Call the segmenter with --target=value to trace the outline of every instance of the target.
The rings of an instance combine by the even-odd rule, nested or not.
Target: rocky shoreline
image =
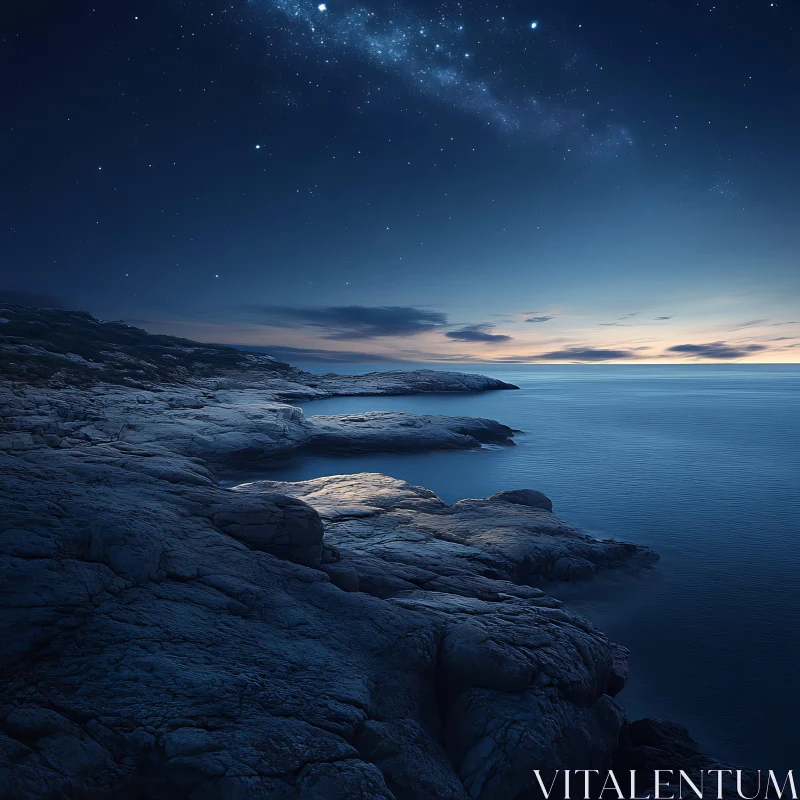
[[[603,569],[641,570],[658,560],[646,547],[590,537],[554,516],[549,498],[527,488],[448,506],[430,491],[378,474],[342,475],[296,483],[254,482],[223,490],[215,479],[220,470],[305,452],[363,452],[476,448],[486,443],[513,444],[513,430],[491,420],[391,413],[307,417],[290,402],[336,395],[516,389],[492,378],[428,371],[341,377],[311,375],[267,357],[164,337],[72,312],[0,307],[0,466],[3,510],[0,534],[0,795],[4,798],[323,798],[331,800],[513,800],[534,796],[534,770],[674,767],[675,755],[710,765],[681,727],[649,720],[629,725],[617,700],[627,675],[627,652],[545,593],[549,582],[588,579]]]

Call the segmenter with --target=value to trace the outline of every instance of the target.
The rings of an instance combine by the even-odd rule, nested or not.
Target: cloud
[[[660,316],[658,317],[653,319],[656,321],[660,321],[669,320],[673,318],[672,316]]]
[[[47,308],[64,309],[64,304],[52,296],[29,292],[9,290],[0,290],[0,303],[11,305],[17,305],[38,308]]]
[[[741,358],[768,349],[766,346],[756,344],[744,345],[731,345],[724,342],[713,342],[713,343],[677,345],[669,348],[667,352],[684,354],[706,359],[719,359],[728,360]]]
[[[614,349],[599,349],[584,347],[574,347],[533,356],[533,358],[541,360],[564,361],[582,361],[597,362],[613,360],[635,359],[639,357],[636,353],[630,350]]]
[[[446,332],[445,336],[451,339],[464,342],[491,343],[498,343],[511,341],[513,337],[503,334],[494,334],[490,332],[494,326],[486,324],[468,326],[458,330]]]
[[[599,326],[604,327],[631,327],[634,323],[623,322],[626,320],[631,320],[641,314],[641,312],[631,312],[608,323],[598,323]]]
[[[731,330],[735,330],[734,331],[752,327],[758,327],[765,324],[769,322],[769,319],[756,319],[741,323],[736,327]]]
[[[403,360],[384,355],[358,351],[339,351],[310,348],[300,348],[285,346],[261,346],[239,345],[227,345],[248,352],[266,353],[288,363],[317,363],[321,362],[342,363],[363,363],[396,362]]]
[[[525,322],[530,323],[544,323],[555,318],[552,316],[535,316],[525,320]]]
[[[304,307],[256,306],[249,309],[264,317],[263,324],[287,327],[313,327],[325,331],[324,338],[332,340],[363,340],[394,336],[411,336],[435,330],[447,324],[446,314],[419,308],[394,306],[377,307],[355,306],[331,307]]]

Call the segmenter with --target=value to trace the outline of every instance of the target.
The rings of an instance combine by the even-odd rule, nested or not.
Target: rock
[[[616,696],[624,688],[628,678],[629,672],[629,659],[630,651],[626,648],[619,645],[615,644],[613,648],[611,673],[607,687],[607,693],[612,696]]]
[[[371,412],[362,414],[330,416],[311,416],[308,421],[311,428],[310,439],[303,449],[314,452],[332,453],[336,452],[353,453],[384,451],[396,452],[478,448],[484,443],[513,445],[513,432],[510,428],[488,419],[417,415],[394,412]]]
[[[547,496],[540,492],[526,489],[527,490],[520,490],[504,491],[491,496],[487,499],[491,501],[505,502],[520,505],[541,509],[550,512],[553,510],[552,502]]]
[[[508,383],[481,375],[433,370],[424,370],[393,372],[379,372],[353,376],[329,375],[316,378],[316,386],[322,393],[356,395],[404,395],[431,392],[468,392],[494,390],[511,390],[519,388]]]
[[[353,592],[359,591],[360,587],[360,583],[358,573],[354,568],[346,564],[336,563],[324,564],[320,568],[329,576],[331,583],[344,591]]]
[[[736,787],[736,769],[729,764],[704,754],[697,742],[692,739],[687,729],[679,724],[655,718],[647,718],[626,724],[622,728],[613,768],[621,772],[635,770],[642,777],[640,796],[655,789],[652,778],[655,770],[684,770],[699,787],[701,771],[716,770],[728,770],[729,774],[724,777],[721,797],[725,800],[741,799]],[[763,784],[752,771],[742,771],[742,797],[764,797],[767,789],[767,777],[765,773]],[[720,797],[716,774],[704,778],[703,796],[709,800]]]
[[[611,540],[601,541],[587,535],[540,508],[509,502],[499,503],[496,496],[483,500],[465,500],[448,507],[433,492],[380,474],[366,473],[328,477],[295,483],[259,482],[240,485],[235,491],[249,494],[261,492],[286,494],[302,499],[318,511],[326,523],[326,542],[339,550],[343,560],[358,572],[361,590],[384,598],[419,586],[447,585],[450,592],[461,581],[469,593],[477,592],[481,581],[519,583],[537,586],[553,581],[583,580],[609,568],[636,571],[654,564],[658,557],[650,549]]]
[[[541,510],[484,500],[448,507],[430,491],[378,475],[350,476],[276,487],[253,484],[234,491],[218,488],[200,463],[162,447],[117,441],[56,450],[44,447],[22,455],[2,454],[4,516],[0,536],[0,630],[4,679],[0,684],[0,792],[28,798],[113,796],[130,790],[154,800],[176,796],[298,798],[309,796],[411,798],[500,798],[527,780],[525,769],[543,753],[581,759],[594,740],[597,763],[604,762],[607,740],[617,741],[620,722],[607,694],[619,689],[614,647],[602,634],[537,589],[515,583],[516,543],[473,541],[501,509],[534,540]],[[322,545],[319,514],[327,522],[325,564],[317,570],[286,559],[315,563]],[[478,766],[480,752],[496,767],[491,778]],[[486,730],[504,719],[508,726],[487,738]]]
[[[535,781],[534,770],[539,769],[544,774],[557,769],[609,769],[617,743],[616,735],[623,723],[624,715],[620,705],[605,695],[589,708],[564,703],[555,690],[538,688],[519,693],[498,694],[478,689],[464,693],[457,702],[448,719],[444,733],[446,745],[469,797],[484,800],[502,800],[540,796]]]
[[[309,452],[334,452],[353,453],[478,448],[484,443],[513,444],[511,429],[492,420],[385,412],[367,414],[306,417],[300,409],[272,399],[263,389],[236,389],[212,394],[197,388],[172,388],[147,393],[119,387],[96,387],[91,393],[78,389],[35,388],[15,384],[15,394],[0,391],[0,402],[6,410],[0,430],[0,450],[29,450],[45,447],[73,448],[87,444],[124,442],[135,447],[164,447],[175,453],[200,459],[220,471],[250,468],[261,460],[274,460]],[[4,404],[12,396],[38,407],[35,412]]]
[[[468,796],[452,767],[446,752],[432,738],[429,731],[424,730],[415,720],[402,720],[390,723],[368,720],[360,729],[356,743],[363,757],[378,767],[386,782],[387,787],[397,800],[467,800]]]
[[[303,502],[280,495],[266,495],[252,496],[240,493],[232,495],[213,512],[214,525],[252,549],[270,553],[280,558],[311,566],[319,565],[324,532],[322,523],[317,513]]]

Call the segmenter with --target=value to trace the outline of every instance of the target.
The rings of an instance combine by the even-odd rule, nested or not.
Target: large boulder
[[[319,565],[323,544],[324,528],[318,513],[307,504],[297,499],[275,494],[255,494],[233,493],[214,510],[212,519],[216,527],[254,550],[270,553],[280,558],[311,566]]]
[[[504,502],[541,509],[550,512],[553,510],[553,505],[551,500],[547,496],[540,492],[528,489],[521,490],[513,490],[497,493],[487,498],[490,501]]]

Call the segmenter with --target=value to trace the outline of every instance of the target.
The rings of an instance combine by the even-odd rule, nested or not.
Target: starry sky
[[[443,2],[439,0],[133,0],[102,2],[5,3],[0,13],[0,300],[80,309],[157,332],[265,349],[288,361],[406,361],[657,362],[800,362],[800,8],[794,0],[736,2],[549,0]]]

